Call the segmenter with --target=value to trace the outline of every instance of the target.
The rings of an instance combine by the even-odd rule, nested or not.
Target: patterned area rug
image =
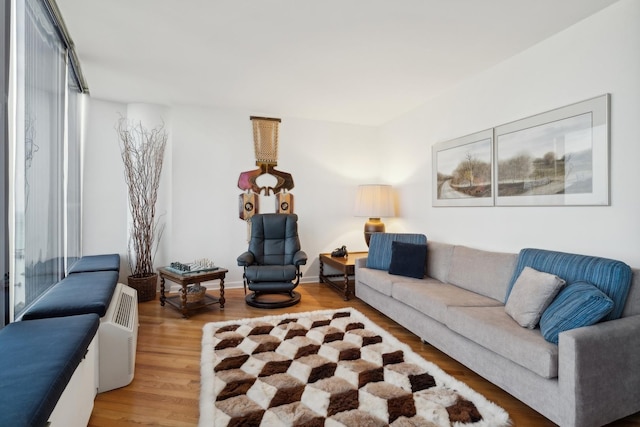
[[[203,331],[201,373],[200,426],[359,426],[391,426],[395,427],[424,426],[494,427],[510,425],[508,413],[422,358],[355,309],[341,309],[282,315],[206,324]]]

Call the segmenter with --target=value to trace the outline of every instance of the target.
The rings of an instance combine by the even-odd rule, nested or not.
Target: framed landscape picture
[[[579,205],[609,205],[609,94],[588,100],[503,125],[495,128],[495,175],[494,179],[495,201],[496,206],[556,206]]]
[[[492,181],[493,171],[492,163],[493,155],[493,130],[489,129],[463,137],[437,144],[432,147],[433,177],[432,206],[492,206],[494,201]]]

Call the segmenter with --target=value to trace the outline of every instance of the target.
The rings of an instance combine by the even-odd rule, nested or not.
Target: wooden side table
[[[320,267],[319,278],[320,283],[326,283],[342,293],[345,301],[349,300],[350,296],[354,295],[355,273],[355,260],[359,258],[367,257],[368,252],[349,252],[347,257],[331,257],[331,253],[321,253],[319,256],[319,263]],[[339,271],[339,274],[325,274],[325,264],[330,267]],[[334,281],[335,278],[341,278],[341,281]]]
[[[222,268],[212,271],[197,273],[180,274],[163,267],[158,269],[161,280],[161,290],[160,303],[162,307],[167,303],[181,311],[184,318],[187,318],[190,312],[213,304],[220,304],[220,308],[224,308],[225,301],[224,294],[224,282],[225,276],[228,270]],[[219,298],[209,295],[205,293],[204,298],[200,301],[189,303],[187,301],[187,296],[188,286],[198,284],[214,280],[220,280],[220,294]],[[180,294],[167,297],[165,294],[165,279],[181,285]]]

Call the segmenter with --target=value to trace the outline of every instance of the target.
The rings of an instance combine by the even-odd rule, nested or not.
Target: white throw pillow
[[[514,319],[520,326],[532,329],[536,328],[542,314],[565,284],[564,280],[555,275],[538,271],[529,267],[525,267],[520,274],[513,287],[505,306],[506,313]]]

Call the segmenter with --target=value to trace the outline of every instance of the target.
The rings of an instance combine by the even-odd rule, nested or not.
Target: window
[[[8,154],[8,100],[9,78],[8,74],[9,56],[10,2],[3,2],[4,7],[0,6],[0,92],[2,96],[0,103],[0,223],[0,269],[2,288],[0,295],[0,329],[9,321],[9,250],[8,225]]]
[[[55,4],[47,0],[14,1],[15,9],[13,33],[15,37],[13,69],[16,75],[12,85],[13,127],[10,144],[14,168],[10,176],[12,227],[10,284],[12,300],[12,319],[16,318],[44,292],[64,277],[65,268],[80,256],[81,132],[81,80],[76,72],[79,68],[71,59],[74,53],[69,50],[70,43]]]
[[[66,161],[65,173],[65,200],[66,204],[65,217],[65,273],[81,255],[81,227],[82,161],[82,130],[84,97],[69,61],[67,73],[68,78],[67,99],[67,129],[65,157]]]

